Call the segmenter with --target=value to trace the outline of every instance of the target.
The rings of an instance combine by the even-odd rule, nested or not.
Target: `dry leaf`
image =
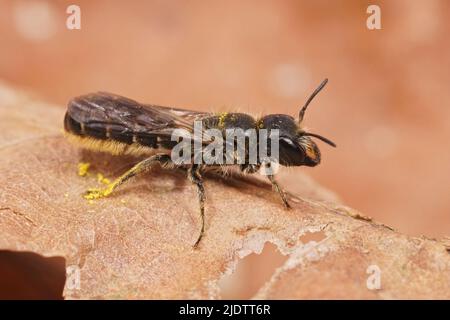
[[[450,298],[450,256],[443,243],[423,238],[405,236],[372,221],[356,211],[329,201],[321,201],[314,186],[297,196],[291,196],[292,210],[284,210],[277,196],[267,184],[252,179],[227,182],[219,179],[207,179],[205,185],[207,194],[206,211],[206,234],[198,250],[192,249],[200,228],[195,189],[181,173],[155,170],[129,183],[113,196],[90,203],[80,196],[86,189],[101,184],[98,172],[110,180],[135,163],[135,159],[82,152],[64,139],[61,132],[64,109],[46,104],[0,84],[0,181],[0,250],[29,251],[48,257],[63,257],[70,272],[79,275],[79,286],[67,281],[64,291],[65,298],[179,298],[220,298],[218,282],[226,272],[230,273],[238,260],[253,252],[261,252],[266,241],[274,243],[289,259],[257,293],[256,298],[268,299],[339,298]],[[323,240],[304,243],[303,235],[322,232]],[[78,175],[79,161],[92,163],[85,177]],[[370,287],[370,277],[378,269],[380,289]],[[314,199],[306,197],[315,193]]]

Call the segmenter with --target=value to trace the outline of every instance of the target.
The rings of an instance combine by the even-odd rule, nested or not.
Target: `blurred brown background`
[[[319,167],[287,170],[281,179],[287,189],[296,190],[295,171],[306,172],[322,185],[336,192],[346,204],[405,233],[441,237],[450,233],[450,150],[448,141],[450,136],[450,41],[450,2],[445,0],[336,1],[89,1],[0,0],[0,79],[8,84],[30,90],[45,100],[64,106],[72,96],[99,90],[115,92],[143,102],[205,110],[231,109],[255,113],[284,113],[295,115],[307,97],[326,76],[330,79],[328,86],[314,101],[306,116],[306,125],[314,131],[332,139],[339,145],[336,150],[322,144],[323,162]],[[374,3],[381,7],[382,30],[366,29],[367,6]],[[81,30],[68,30],[65,25],[67,16],[66,9],[71,3],[81,6]]]

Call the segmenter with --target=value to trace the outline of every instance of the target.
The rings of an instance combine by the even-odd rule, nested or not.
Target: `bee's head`
[[[324,87],[328,80],[326,78],[309,98],[299,113],[299,119],[297,120],[290,116],[281,114],[268,115],[259,120],[259,128],[264,128],[268,130],[275,129],[279,129],[279,163],[284,166],[299,166],[303,165],[308,166],[315,166],[320,163],[321,157],[320,151],[316,143],[310,138],[312,137],[317,138],[330,145],[336,147],[334,143],[328,139],[320,135],[304,131],[301,127],[305,112],[309,104],[318,92]]]

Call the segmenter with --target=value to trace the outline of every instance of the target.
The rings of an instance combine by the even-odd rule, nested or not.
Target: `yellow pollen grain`
[[[262,120],[258,120],[256,125],[258,129],[263,129],[264,128],[263,121]]]
[[[98,183],[102,183],[103,184],[108,185],[112,182],[109,179],[104,177],[103,174],[99,173],[97,173],[97,179]]]
[[[224,127],[225,123],[225,120],[228,115],[228,112],[224,112],[219,115],[219,121],[218,125],[220,128]]]
[[[83,177],[87,175],[91,164],[89,163],[80,162],[78,165],[78,175]]]
[[[114,183],[112,183],[108,185],[106,189],[93,188],[88,190],[84,195],[83,197],[87,200],[94,200],[109,196],[112,192],[115,186]]]

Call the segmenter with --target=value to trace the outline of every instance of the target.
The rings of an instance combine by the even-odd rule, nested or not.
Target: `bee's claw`
[[[285,209],[291,209],[292,208],[291,205],[286,201],[288,200],[284,201],[283,202]]]

